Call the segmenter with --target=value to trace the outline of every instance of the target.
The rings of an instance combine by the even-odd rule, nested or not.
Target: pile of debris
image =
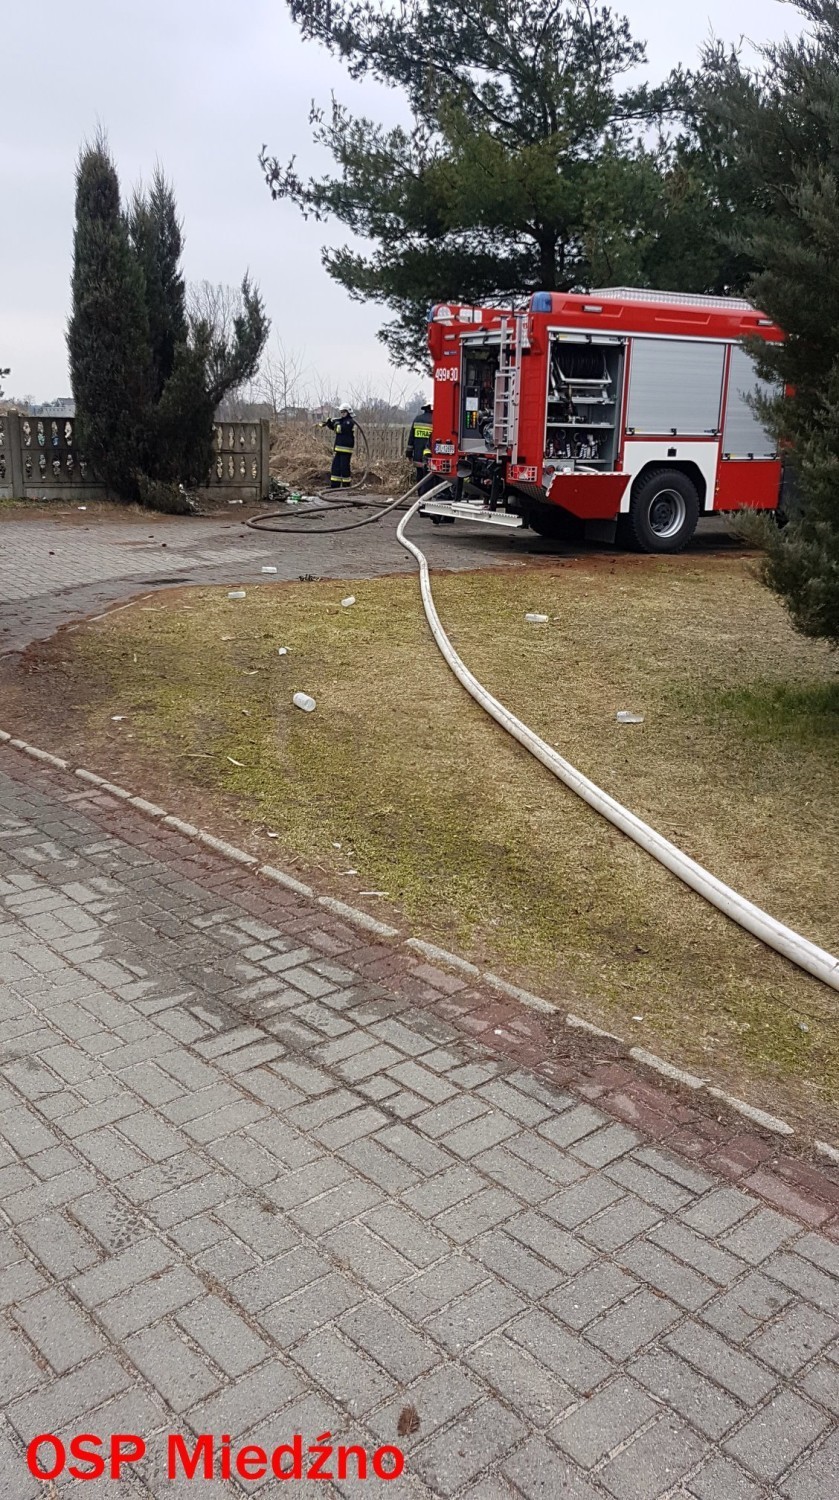
[[[280,481],[276,476],[272,474],[269,479],[267,495],[267,499],[276,503],[284,503],[289,501],[292,492],[290,486]]]

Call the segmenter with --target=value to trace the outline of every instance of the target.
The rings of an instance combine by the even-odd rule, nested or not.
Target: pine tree
[[[690,150],[655,133],[683,103],[686,81],[679,75],[656,89],[626,81],[646,56],[625,19],[606,5],[593,6],[586,0],[482,0],[475,6],[452,5],[451,0],[408,0],[396,7],[373,0],[289,0],[289,8],[304,37],[319,41],[343,60],[352,78],[373,77],[404,92],[414,117],[413,128],[385,129],[371,119],[355,118],[334,100],[330,112],[312,107],[314,138],[334,157],[335,174],[310,180],[262,150],[261,160],[270,191],[317,219],[333,218],[374,245],[369,255],[348,247],[322,252],[325,268],[355,299],[377,301],[396,315],[380,334],[397,362],[424,363],[427,307],[433,300],[508,301],[538,288],[567,290],[579,284],[631,283],[718,291],[725,257]]]
[[[760,373],[778,389],[777,398],[761,403],[762,413],[786,454],[797,502],[784,529],[764,528],[764,581],[781,596],[800,632],[839,645],[839,254],[839,5],[836,0],[794,0],[811,25],[801,38],[763,49],[759,70],[722,79],[711,68],[705,104],[728,135],[727,157],[737,168],[743,185],[742,245],[760,269],[750,286],[753,299],[787,334],[783,344],[757,346],[753,349]]]
[[[101,134],[80,153],[76,175],[76,218],[72,288],[72,310],[67,336],[79,442],[93,470],[120,498],[137,499],[143,437],[150,395],[151,367],[148,320],[142,270],[130,244],[127,221],[121,207],[118,177],[105,139]]]

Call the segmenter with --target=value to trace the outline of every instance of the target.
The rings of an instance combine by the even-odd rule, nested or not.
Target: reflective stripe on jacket
[[[415,418],[410,431],[407,454],[416,464],[421,464],[430,455],[431,445],[432,425],[431,418],[427,413],[422,413]]]
[[[355,422],[350,415],[327,420],[324,425],[335,433],[334,452],[354,452],[354,436]]]

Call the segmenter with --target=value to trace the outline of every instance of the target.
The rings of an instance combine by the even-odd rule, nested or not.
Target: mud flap
[[[584,527],[584,536],[586,541],[598,542],[612,544],[616,541],[618,522],[617,517],[610,519],[586,520]]]

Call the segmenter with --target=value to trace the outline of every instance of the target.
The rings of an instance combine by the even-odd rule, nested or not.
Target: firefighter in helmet
[[[348,406],[340,406],[338,418],[330,418],[319,425],[335,433],[330,483],[333,490],[349,487],[352,483],[351,466],[355,443],[355,422]]]
[[[432,417],[432,407],[430,403],[425,403],[420,412],[415,418],[411,426],[406,455],[415,465],[417,483],[421,482],[429,471],[429,462],[431,451]]]

